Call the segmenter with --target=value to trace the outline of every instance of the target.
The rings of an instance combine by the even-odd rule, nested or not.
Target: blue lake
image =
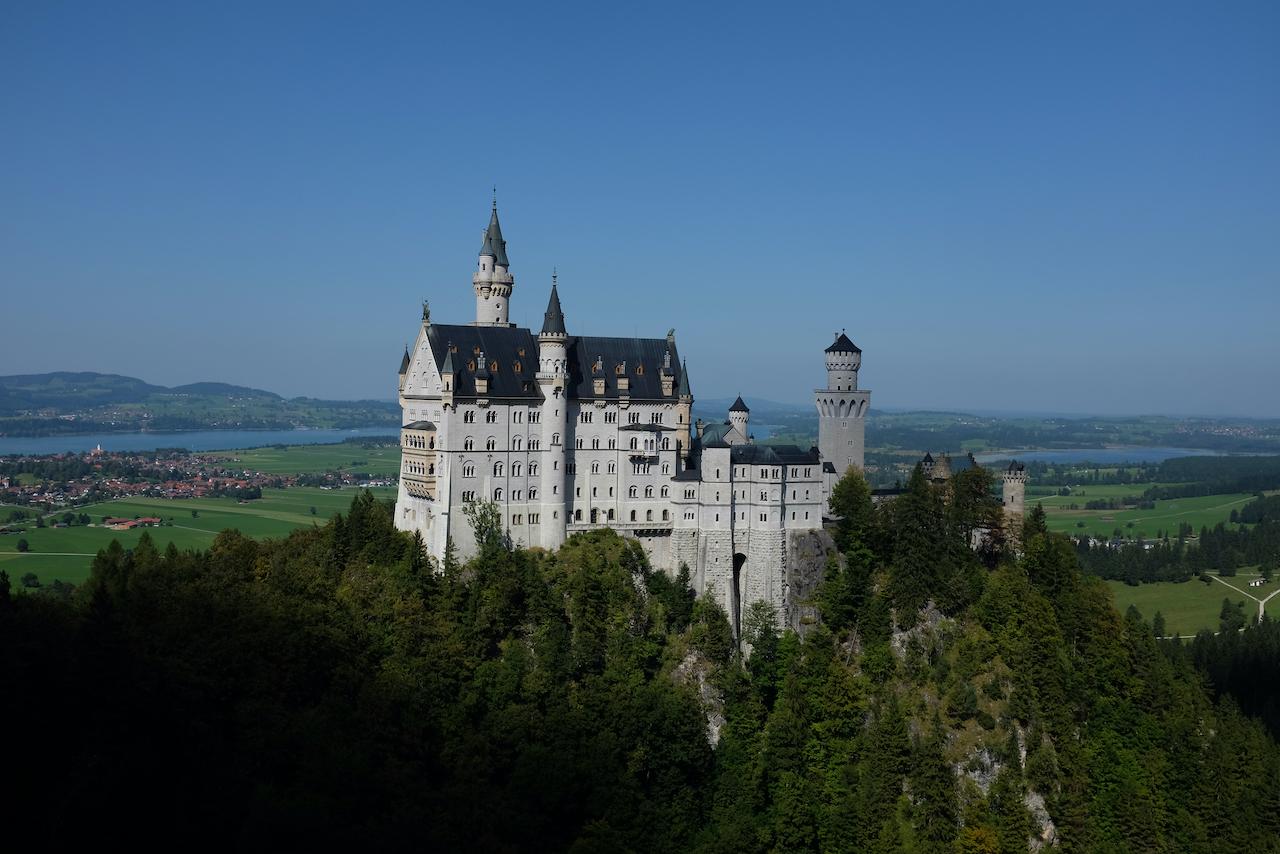
[[[1174,458],[1192,456],[1222,456],[1222,452],[1200,449],[1128,446],[1088,449],[1031,450],[1012,451],[975,455],[977,461],[984,464],[1012,458],[1024,462],[1074,463],[1092,462],[1102,464],[1113,464],[1126,462],[1139,463],[1157,463]]]
[[[49,454],[67,452],[86,452],[100,445],[105,451],[143,451],[165,448],[179,447],[194,451],[246,448],[277,444],[301,445],[338,443],[350,438],[373,437],[397,437],[398,430],[388,427],[349,429],[237,430],[215,430],[163,433],[159,432],[109,433],[43,437],[0,437],[0,454]]]

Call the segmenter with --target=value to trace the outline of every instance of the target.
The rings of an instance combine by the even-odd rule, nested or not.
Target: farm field
[[[1071,510],[1062,508],[1062,504],[1074,502],[1082,504],[1091,498],[1114,497],[1106,495],[1081,496],[1068,499],[1061,497],[1047,497],[1041,502],[1039,498],[1027,497],[1027,507],[1043,502],[1050,530],[1070,534],[1089,534],[1100,537],[1110,537],[1118,527],[1128,537],[1142,536],[1149,539],[1155,538],[1158,531],[1170,531],[1176,536],[1179,523],[1185,522],[1191,525],[1194,531],[1228,521],[1231,510],[1241,508],[1255,496],[1245,493],[1233,493],[1187,498],[1171,499],[1156,501],[1153,509],[1093,510]]]
[[[1216,632],[1219,626],[1219,616],[1224,598],[1244,603],[1244,614],[1248,620],[1257,615],[1257,602],[1216,580],[1207,585],[1197,577],[1185,582],[1160,582],[1129,586],[1120,581],[1106,581],[1113,593],[1117,609],[1123,613],[1131,604],[1135,606],[1149,623],[1158,610],[1164,615],[1167,635],[1193,635],[1204,629]],[[1260,588],[1248,588],[1248,582],[1257,577],[1256,573],[1243,573],[1221,580],[1262,600],[1275,591],[1280,581],[1274,581]],[[1266,613],[1274,618],[1280,615],[1280,595],[1266,604]]]
[[[398,473],[400,462],[399,446],[364,448],[355,442],[323,445],[301,445],[208,452],[248,469],[278,475],[344,471],[361,472],[377,476],[394,475]]]
[[[89,505],[75,510],[89,514],[97,526],[104,516],[132,517],[153,515],[166,521],[163,527],[117,531],[102,527],[29,528],[21,535],[0,536],[0,568],[8,572],[13,583],[27,572],[35,572],[43,584],[57,579],[76,584],[87,578],[93,556],[115,538],[127,549],[136,544],[144,531],[149,532],[158,549],[164,550],[171,541],[179,549],[206,549],[220,531],[232,527],[251,537],[280,537],[299,527],[320,524],[337,513],[346,511],[357,489],[327,489],[299,487],[285,490],[263,489],[263,498],[243,505],[230,498],[180,499],[132,498]],[[372,493],[380,499],[393,499],[396,493],[393,488],[373,488]],[[25,554],[17,553],[17,540],[26,538],[31,550]]]
[[[1071,495],[1063,496],[1052,494],[1035,494],[1035,490],[1041,489],[1055,491],[1058,487],[1044,487],[1028,486],[1026,493],[1026,501],[1029,506],[1035,503],[1042,503],[1047,511],[1055,507],[1064,507],[1073,503],[1081,505],[1088,501],[1093,500],[1133,497],[1138,498],[1151,486],[1170,486],[1175,484],[1163,483],[1159,484],[1143,483],[1141,484],[1110,484],[1090,485],[1074,488]]]

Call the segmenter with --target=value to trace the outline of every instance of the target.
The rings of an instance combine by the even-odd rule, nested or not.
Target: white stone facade
[[[780,617],[790,611],[787,558],[789,539],[821,529],[833,474],[863,463],[861,435],[870,393],[858,390],[850,353],[827,351],[828,389],[818,391],[820,450],[755,444],[749,434],[749,410],[739,398],[723,423],[691,425],[692,392],[671,331],[662,339],[595,338],[568,334],[555,282],[541,332],[508,323],[509,303],[515,288],[494,206],[473,279],[477,303],[475,322],[463,325],[434,324],[425,306],[416,340],[403,358],[398,385],[402,415],[402,467],[395,519],[399,529],[420,532],[430,553],[441,560],[450,540],[462,560],[475,553],[475,540],[462,512],[469,501],[494,501],[514,544],[553,549],[575,532],[606,526],[641,542],[655,567],[672,572],[687,564],[696,590],[716,596],[737,630],[749,604],[761,599],[774,605]]]

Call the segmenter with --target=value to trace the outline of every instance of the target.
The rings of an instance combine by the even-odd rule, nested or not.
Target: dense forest
[[[114,545],[96,558],[91,578],[67,601],[15,591],[0,577],[0,704],[9,735],[4,756],[11,822],[53,849],[95,843],[297,848],[306,845],[496,851],[676,851],[1021,852],[1050,841],[1063,851],[1227,852],[1280,850],[1280,751],[1261,724],[1240,712],[1223,679],[1215,697],[1196,666],[1211,659],[1228,668],[1233,652],[1160,645],[1139,615],[1119,615],[1103,582],[1080,573],[1071,541],[1045,532],[1041,514],[1030,514],[1017,551],[996,540],[977,553],[967,543],[997,512],[983,469],[956,475],[948,501],[917,470],[897,501],[874,508],[860,476],[842,480],[834,500],[843,516],[817,604],[823,619],[803,636],[779,631],[768,607],[750,609],[739,645],[722,610],[692,592],[687,577],[652,571],[640,547],[608,530],[575,535],[556,553],[512,548],[487,504],[471,508],[481,548],[474,560],[433,565],[417,540],[393,530],[391,509],[365,493],[330,523],[264,543],[225,531],[208,552],[157,551],[145,537],[131,552]]]

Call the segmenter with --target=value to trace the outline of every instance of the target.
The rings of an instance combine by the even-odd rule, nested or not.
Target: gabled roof
[[[512,327],[433,324],[426,330],[433,357],[443,373],[450,368],[456,375],[453,390],[458,397],[476,396],[475,379],[479,370],[479,352],[484,353],[489,384],[487,396],[540,400],[542,396],[535,381],[538,363],[538,341],[528,329]],[[449,350],[451,344],[456,352]]]
[[[832,345],[826,348],[824,352],[830,353],[835,352],[841,352],[860,353],[862,352],[847,336],[844,332],[841,332]]]
[[[749,412],[750,410],[743,400],[740,395],[739,395],[734,402],[729,408],[730,412]]]
[[[594,379],[605,379],[605,397],[617,397],[619,393],[617,385],[619,367],[624,366],[629,387],[628,393],[632,399],[675,401],[673,397],[662,395],[661,370],[668,347],[672,350],[673,363],[678,362],[678,355],[667,339],[570,336],[566,344],[569,376],[568,397],[587,400],[601,397],[594,393]]]

